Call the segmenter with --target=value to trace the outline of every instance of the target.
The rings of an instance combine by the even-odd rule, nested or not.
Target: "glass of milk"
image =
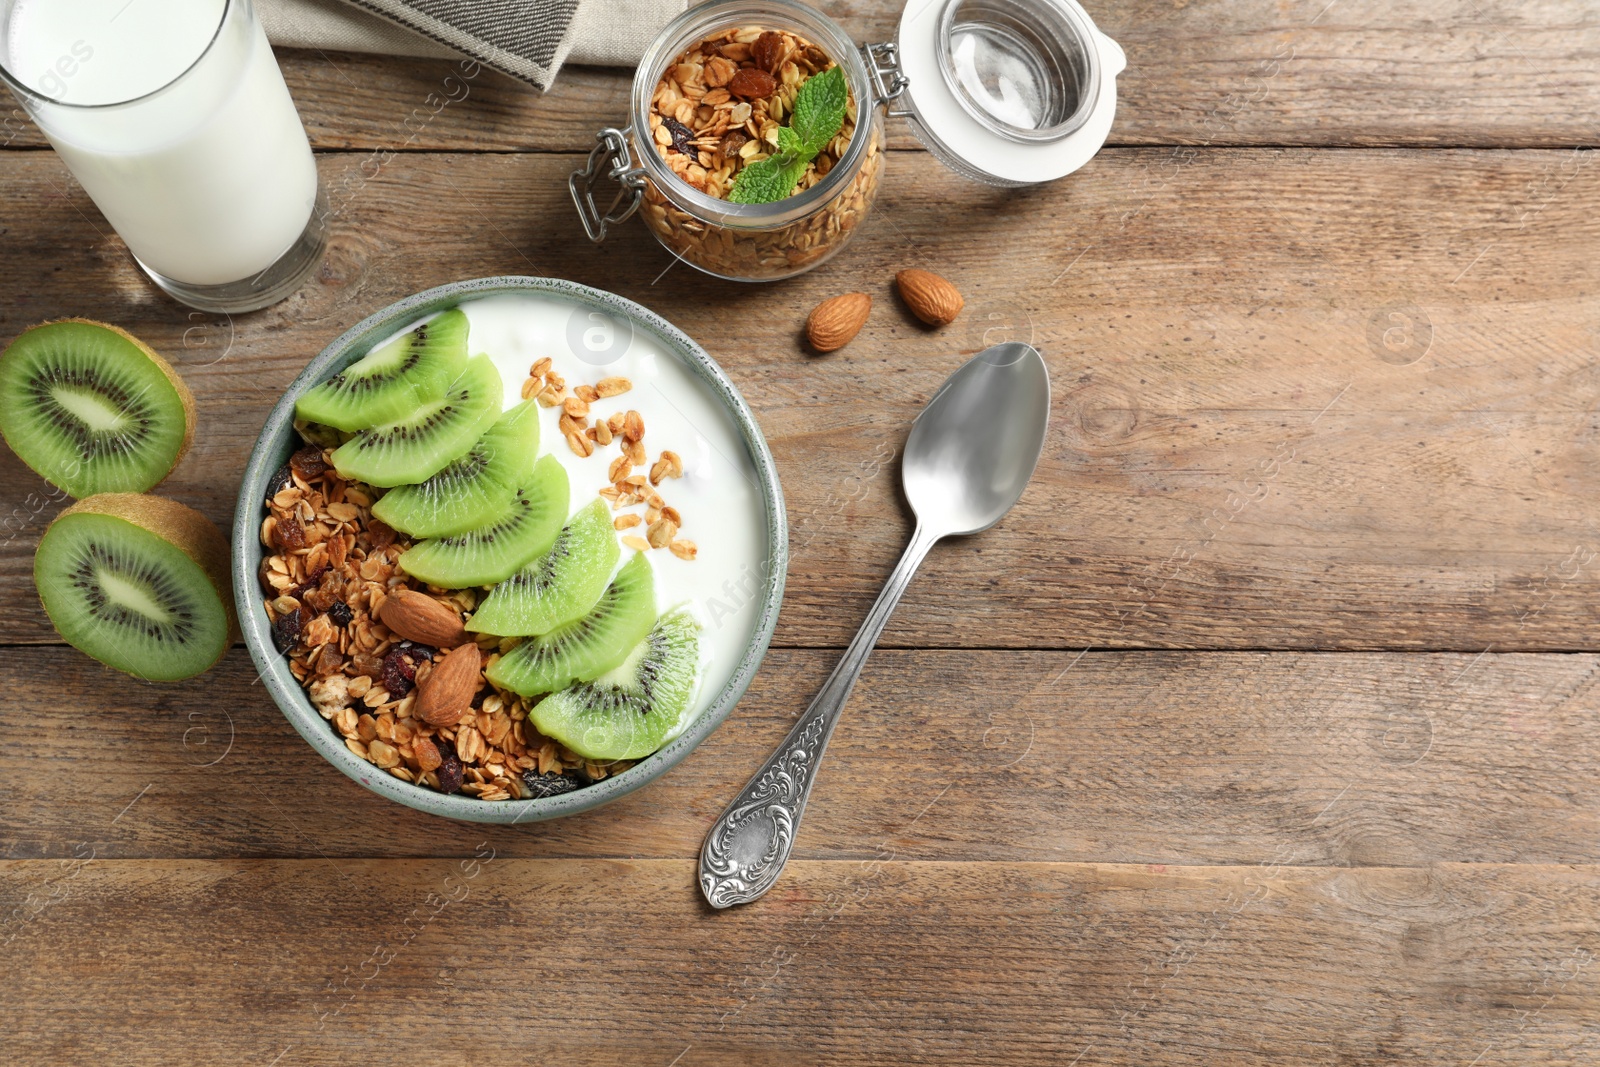
[[[0,74],[149,276],[175,299],[202,310],[232,312],[263,308],[293,293],[322,260],[326,235],[317,174],[308,140],[250,0],[0,0]]]

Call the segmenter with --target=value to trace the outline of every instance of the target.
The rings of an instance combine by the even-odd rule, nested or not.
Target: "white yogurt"
[[[630,392],[591,404],[591,421],[631,409],[639,411],[645,425],[644,444],[652,465],[664,449],[683,457],[685,476],[664,481],[656,490],[683,518],[679,536],[696,542],[698,558],[686,562],[664,549],[650,550],[658,612],[685,605],[701,624],[702,666],[697,696],[671,736],[681,733],[717,696],[738,666],[756,626],[768,560],[764,500],[757,473],[734,420],[715,394],[651,334],[633,331],[626,321],[548,295],[504,294],[463,302],[460,306],[469,320],[469,352],[491,356],[506,387],[505,408],[521,402],[520,391],[533,361],[549,356],[569,389],[617,375],[632,380]],[[609,484],[608,467],[620,452],[620,440],[584,459],[571,451],[558,428],[559,408],[541,408],[540,453],[554,455],[566,470],[571,486],[571,513],[588,504]],[[618,568],[637,553],[623,545]],[[641,513],[643,504],[613,514]],[[643,535],[643,524],[625,532]],[[416,327],[413,321],[395,336]]]
[[[19,0],[5,25],[5,67],[41,95],[76,107],[38,106],[33,112],[57,152],[137,258],[156,273],[190,285],[227,284],[249,278],[275,263],[304,231],[314,207],[317,185],[313,154],[264,32],[246,10],[234,10],[223,20],[224,0]],[[114,108],[81,107],[133,101]]]

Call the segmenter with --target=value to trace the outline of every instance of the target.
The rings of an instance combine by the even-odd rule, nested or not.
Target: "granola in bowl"
[[[588,761],[537,732],[527,721],[528,700],[483,682],[468,715],[451,725],[430,725],[417,714],[417,687],[426,682],[441,649],[407,640],[391,631],[381,617],[383,602],[402,588],[421,592],[459,616],[477,608],[477,590],[434,591],[399,570],[396,562],[412,541],[372,516],[374,489],[339,477],[322,446],[312,444],[299,449],[273,480],[259,534],[266,549],[259,574],[274,641],[314,706],[352,753],[402,781],[491,802],[558,795],[626,769],[631,761]],[[475,638],[487,661],[515,641],[484,634]]]

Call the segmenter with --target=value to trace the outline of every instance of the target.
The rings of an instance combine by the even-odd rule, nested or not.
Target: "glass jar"
[[[571,174],[569,187],[587,234],[598,243],[612,225],[640,212],[657,239],[673,254],[706,273],[738,281],[773,281],[811,270],[841,250],[870,211],[884,172],[884,116],[907,119],[915,135],[944,163],[967,178],[997,186],[1024,186],[1061,177],[1086,163],[1106,141],[1115,108],[1115,77],[1126,63],[1120,47],[1100,32],[1075,0],[913,0],[904,11],[896,41],[859,47],[832,19],[795,0],[716,0],[689,8],[662,31],[640,62],[632,85],[629,127],[602,129],[585,167]],[[828,172],[792,196],[771,203],[735,204],[697,188],[668,165],[652,134],[651,105],[664,74],[685,52],[710,37],[733,31],[752,37],[765,29],[786,32],[813,43],[844,71],[855,128],[849,143]],[[608,205],[602,206],[605,182],[617,184]]]

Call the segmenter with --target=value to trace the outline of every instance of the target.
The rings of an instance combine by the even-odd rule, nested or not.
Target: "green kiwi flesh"
[[[394,488],[374,504],[373,515],[392,527],[420,538],[458,534],[490,524],[532,475],[537,456],[540,417],[533,401],[526,401],[508,409],[468,452],[422,483]]]
[[[91,497],[66,510],[47,528],[34,558],[34,576],[38,593],[55,628],[71,645],[109,666],[144,680],[169,681],[193,677],[216,663],[230,643],[235,629],[226,575],[227,547],[219,530],[199,513],[165,498],[132,494],[103,494]]]
[[[504,581],[538,555],[548,550],[557,538],[570,503],[570,486],[564,469],[554,456],[545,456],[535,465],[532,477],[490,524],[456,535],[419,541],[400,555],[398,562],[402,570],[422,581],[441,588],[458,589],[489,585]]]
[[[639,759],[656,751],[676,729],[694,694],[699,662],[699,628],[689,613],[679,610],[664,615],[619,665],[592,681],[551,694],[534,706],[528,716],[538,730],[585,758],[597,760]]]
[[[296,418],[350,432],[400,420],[420,405],[439,399],[466,366],[468,351],[468,320],[462,311],[452,308],[373,351],[338,374],[307,391],[296,403]]]
[[[497,419],[503,407],[503,387],[498,373],[488,355],[474,356],[443,397],[415,407],[405,418],[365,429],[332,452],[332,461],[342,477],[384,487],[424,482],[467,452]]]
[[[468,622],[467,630],[505,636],[542,635],[591,611],[603,592],[621,553],[606,501],[598,497],[569,520],[549,550],[493,589]]]
[[[499,687],[527,696],[558,691],[578,681],[591,681],[622,663],[640,640],[649,632],[655,620],[653,574],[644,553],[638,553],[622,567],[590,612],[543,635],[526,639],[495,662],[487,671],[488,680]]]
[[[24,331],[0,356],[0,434],[23,462],[70,496],[81,498],[104,492],[143,492],[159,484],[176,465],[191,440],[195,423],[193,396],[169,364],[140,341],[114,326],[74,319],[43,324]]]

